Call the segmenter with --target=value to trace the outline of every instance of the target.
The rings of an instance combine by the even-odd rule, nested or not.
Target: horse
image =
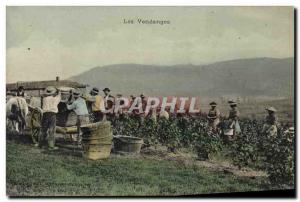
[[[6,108],[7,124],[8,126],[10,122],[12,126],[10,129],[19,133],[23,134],[26,126],[26,122],[25,119],[29,111],[28,106],[25,99],[23,97],[19,97],[13,96],[15,97],[11,97],[6,104]]]

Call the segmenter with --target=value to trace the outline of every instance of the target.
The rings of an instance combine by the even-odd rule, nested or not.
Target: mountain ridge
[[[162,65],[119,64],[102,66],[97,66],[70,79],[76,81],[89,84],[100,88],[109,87],[112,89],[112,93],[121,93],[125,95],[144,93],[151,95],[160,95],[205,96],[214,97],[230,95],[241,96],[293,96],[294,90],[294,58],[275,58],[262,57],[258,58],[253,58],[239,59],[224,61],[203,65],[195,65],[191,64],[166,66]]]

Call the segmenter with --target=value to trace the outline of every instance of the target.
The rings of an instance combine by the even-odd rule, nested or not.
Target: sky
[[[6,7],[6,82],[45,80],[52,80],[59,76],[64,79],[79,74],[97,66],[128,63],[159,65],[200,64],[207,64],[222,61],[243,58],[266,57],[282,58],[294,56],[294,12],[293,7]],[[168,20],[170,24],[161,25],[157,24],[139,24],[136,19],[149,20]],[[134,20],[135,24],[123,24],[124,19],[129,20]]]

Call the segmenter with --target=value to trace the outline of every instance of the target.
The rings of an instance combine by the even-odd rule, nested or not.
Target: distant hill
[[[289,96],[293,96],[294,88],[294,58],[274,59],[276,58],[254,58],[252,59],[242,59],[226,61],[205,65],[187,65],[165,66],[142,65],[136,64],[119,64],[100,67],[96,67],[86,72],[71,78],[71,80],[96,86],[100,88],[109,87],[113,94],[120,93],[126,95],[144,93],[148,95],[178,95],[210,97],[225,96],[277,96],[282,97]]]

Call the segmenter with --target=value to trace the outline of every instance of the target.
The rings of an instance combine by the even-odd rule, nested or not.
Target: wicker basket
[[[80,127],[83,133],[82,135],[82,139],[83,157],[87,158],[88,159],[95,160],[108,158],[110,155],[112,144],[112,136],[111,123],[107,121],[103,121],[105,122],[100,122],[91,124],[87,124]]]

